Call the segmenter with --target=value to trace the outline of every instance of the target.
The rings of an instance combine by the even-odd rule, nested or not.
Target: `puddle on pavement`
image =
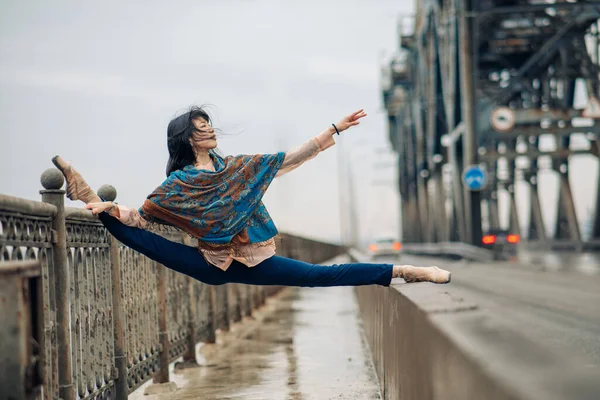
[[[274,300],[270,300],[264,309],[256,313],[258,319],[239,324],[232,331],[219,336],[219,342],[215,345],[202,346],[198,355],[198,361],[201,367],[175,371],[170,375],[179,388],[175,393],[134,397],[147,400],[184,399],[304,400],[315,399],[380,399],[375,376],[360,334],[353,295],[350,288],[308,289],[289,289],[285,290]]]

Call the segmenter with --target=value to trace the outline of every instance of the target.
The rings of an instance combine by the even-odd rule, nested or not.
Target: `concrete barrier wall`
[[[384,399],[418,400],[441,399],[447,400],[570,399],[600,399],[600,375],[597,368],[586,367],[565,355],[552,352],[540,342],[531,340],[520,332],[519,328],[504,324],[501,317],[482,309],[451,285],[415,284],[397,283],[388,288],[376,286],[356,287],[356,293],[365,330]]]
[[[373,286],[356,288],[365,330],[371,350],[380,385],[385,399],[464,399],[518,399],[499,386],[483,374],[432,325],[423,311],[413,305],[395,289],[386,289]]]

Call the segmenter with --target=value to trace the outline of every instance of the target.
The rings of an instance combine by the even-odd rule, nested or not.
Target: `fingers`
[[[366,116],[367,115],[362,109],[353,113],[348,117],[349,121],[354,121],[362,118]]]
[[[360,121],[359,120],[367,115],[364,111],[363,109],[360,109],[342,119],[338,124],[337,127],[340,132],[345,130],[353,126],[359,125]]]

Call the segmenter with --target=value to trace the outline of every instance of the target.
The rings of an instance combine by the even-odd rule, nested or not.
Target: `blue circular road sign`
[[[473,165],[466,167],[462,175],[463,182],[468,189],[472,191],[479,191],[486,187],[487,181],[487,174],[485,170],[479,165]]]

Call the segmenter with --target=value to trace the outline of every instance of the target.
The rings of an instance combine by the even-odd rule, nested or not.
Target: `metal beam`
[[[556,32],[554,36],[545,43],[520,67],[518,71],[510,80],[507,87],[502,90],[493,100],[497,104],[505,104],[518,92],[523,88],[515,86],[515,81],[525,76],[525,75],[533,66],[542,67],[545,61],[554,56],[559,47],[559,41],[571,28],[579,22],[578,19],[574,19],[566,23],[561,29]]]
[[[552,3],[532,4],[524,6],[502,7],[491,8],[486,11],[482,11],[474,13],[470,13],[469,16],[478,17],[491,17],[503,14],[520,14],[529,12],[544,11],[548,9],[553,9],[557,10],[564,9],[574,9],[578,11],[600,12],[600,5],[588,3],[579,3],[577,4],[564,2],[566,3]]]
[[[457,13],[459,20],[460,77],[462,99],[462,120],[465,125],[465,131],[463,137],[463,162],[465,167],[478,162],[477,147],[476,115],[477,105],[475,98],[474,70],[472,57],[473,49],[471,38],[473,34],[472,24],[467,15],[466,0],[457,0]],[[466,242],[477,246],[481,245],[482,230],[481,225],[481,210],[480,191],[467,191],[465,195],[465,202]]]
[[[509,160],[514,160],[520,157],[536,158],[541,157],[550,157],[553,159],[566,160],[568,157],[576,155],[591,155],[598,156],[597,152],[593,147],[592,149],[582,150],[563,149],[546,152],[530,149],[525,152],[518,152],[514,150],[510,150],[503,153],[494,152],[490,152],[480,155],[480,159],[483,161],[491,161],[503,158]]]
[[[579,127],[569,126],[563,128],[557,127],[542,128],[540,125],[521,126],[516,128],[512,131],[501,133],[493,130],[489,130],[484,133],[486,135],[496,137],[501,140],[504,138],[513,138],[519,136],[536,136],[545,135],[564,136],[579,133],[585,134],[589,133],[596,134],[600,134],[600,124],[596,125]]]

